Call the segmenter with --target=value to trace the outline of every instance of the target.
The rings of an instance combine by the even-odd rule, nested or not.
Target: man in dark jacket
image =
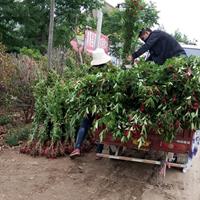
[[[132,61],[140,56],[144,53],[148,51],[149,51],[150,55],[148,59],[146,60],[150,61],[153,61],[158,64],[161,65],[166,61],[166,59],[178,56],[185,55],[186,57],[186,54],[184,50],[180,45],[172,36],[165,32],[157,30],[153,31],[152,32],[150,28],[149,30],[148,28],[141,31],[140,31],[139,35],[140,39],[144,41],[146,43],[141,47],[140,47],[138,51],[134,52],[132,55]]]

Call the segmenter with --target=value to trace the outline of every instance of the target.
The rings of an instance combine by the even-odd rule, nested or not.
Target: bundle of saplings
[[[81,121],[87,114],[91,113],[96,115],[96,119],[93,125],[93,134],[96,129],[101,129],[100,136],[101,141],[107,134],[113,134],[113,138],[121,139],[123,143],[137,136],[139,147],[143,145],[148,136],[152,131],[161,136],[163,140],[169,142],[173,140],[177,133],[185,129],[194,130],[198,129],[200,124],[199,113],[200,87],[200,59],[195,57],[189,58],[174,58],[169,60],[162,66],[147,62],[142,62],[131,69],[125,70],[110,67],[92,70],[84,75],[66,80],[61,79],[56,73],[50,73],[47,79],[39,81],[35,89],[35,116],[33,124],[34,129],[29,143],[20,150],[23,152],[35,155],[45,155],[48,157],[54,157],[62,155],[70,150],[73,146],[76,130]]]
[[[108,70],[108,72],[100,72],[86,76],[78,82],[68,103],[68,113],[73,115],[69,118],[73,121],[79,120],[87,113],[96,113],[100,118],[95,122],[94,129],[101,128],[100,139],[102,140],[105,135],[112,133],[114,138],[120,138],[122,142],[126,142],[134,137],[134,135],[139,135],[138,143],[139,147],[145,143],[149,133],[153,131],[161,136],[163,140],[168,142],[172,141],[177,133],[186,129],[195,130],[200,126],[199,110],[200,90],[200,59],[195,57],[188,58],[175,58],[168,60],[162,67],[152,63],[143,62],[129,70]],[[101,127],[105,127],[103,130]]]
[[[68,106],[67,102],[72,98],[75,88],[79,80],[79,76],[83,74],[88,71],[88,67],[86,67],[80,72],[76,70],[67,71],[65,75],[61,77],[57,72],[53,70],[49,71],[47,76],[40,79],[34,88],[35,106],[35,114],[34,116],[32,133],[28,142],[21,146],[20,151],[22,153],[26,153],[35,156],[39,155],[41,156],[45,156],[49,158],[54,158],[65,155],[69,153],[73,150],[74,142],[76,135],[77,129],[80,123],[79,119],[74,122],[70,123],[72,119],[68,113]],[[94,144],[93,138],[88,138],[88,140],[84,143],[82,147],[85,152],[91,149],[93,142]],[[68,78],[70,73],[70,79]],[[67,77],[67,80],[64,79]]]

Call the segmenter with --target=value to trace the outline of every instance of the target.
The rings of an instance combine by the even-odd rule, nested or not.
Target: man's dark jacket
[[[148,59],[149,61],[153,61],[158,64],[162,64],[167,60],[165,59],[171,58],[175,56],[186,55],[185,51],[184,50],[176,40],[170,35],[162,31],[155,30],[157,31],[152,31],[149,36],[145,41],[145,44],[137,51],[132,55],[134,59],[140,56],[144,53],[149,50],[150,54],[149,58]]]

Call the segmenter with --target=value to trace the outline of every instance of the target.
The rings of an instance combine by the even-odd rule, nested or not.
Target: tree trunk
[[[51,0],[51,3],[50,16],[49,32],[48,43],[48,66],[49,70],[52,66],[51,67],[52,63],[52,53],[53,41],[53,37],[54,21],[54,16],[55,4],[55,0]]]

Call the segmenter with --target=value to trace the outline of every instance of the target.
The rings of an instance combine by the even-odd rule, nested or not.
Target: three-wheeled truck
[[[173,141],[169,143],[165,142],[159,134],[153,133],[148,134],[148,137],[144,145],[138,150],[138,143],[139,135],[133,136],[128,142],[123,142],[119,139],[113,138],[113,135],[111,133],[106,134],[101,143],[108,146],[109,150],[108,153],[97,153],[97,156],[100,157],[113,159],[130,161],[151,164],[160,165],[160,172],[165,176],[167,166],[168,168],[172,167],[181,168],[185,173],[191,165],[191,161],[194,155],[196,155],[200,141],[200,131],[184,130],[176,135]],[[148,159],[135,157],[134,155],[130,157],[122,154],[125,149],[134,149],[138,151],[149,152],[162,152],[165,157],[160,160]],[[98,141],[101,129],[96,129],[96,138]]]

